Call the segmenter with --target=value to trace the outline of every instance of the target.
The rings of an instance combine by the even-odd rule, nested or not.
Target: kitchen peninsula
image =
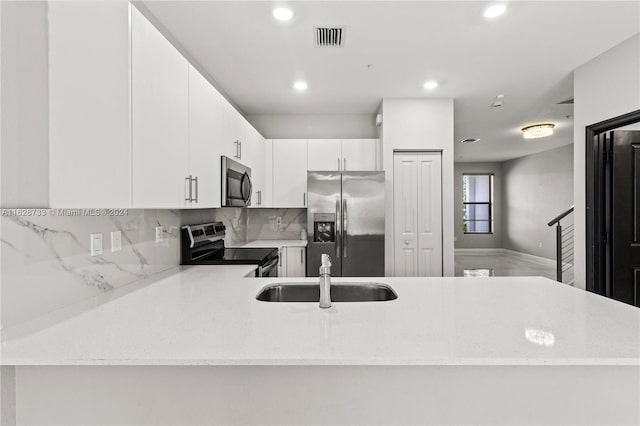
[[[252,272],[235,270],[235,278],[223,267],[188,267],[144,288],[39,331],[2,342],[2,365],[17,365],[18,395],[25,423],[61,422],[68,424],[120,424],[135,417],[142,424],[294,424],[308,420],[311,411],[320,424],[369,424],[377,422],[439,424],[487,423],[506,424],[527,421],[538,424],[637,423],[640,368],[640,313],[636,308],[542,278],[420,278],[334,279],[334,283],[376,281],[392,285],[399,299],[385,302],[337,303],[325,311],[315,303],[271,303],[256,301],[255,296],[268,283],[298,281],[317,282],[313,279],[267,279],[243,278]],[[68,395],[75,395],[73,413],[54,408],[69,403]],[[45,393],[47,403],[29,411],[29,404],[41,404]],[[581,404],[581,410],[564,410],[567,405]],[[614,403],[617,410],[607,410]]]

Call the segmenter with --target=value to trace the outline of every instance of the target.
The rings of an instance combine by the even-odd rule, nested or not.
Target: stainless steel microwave
[[[252,184],[251,177],[251,169],[248,167],[226,156],[221,156],[222,184],[222,198],[221,203],[223,207],[243,207],[251,205]]]

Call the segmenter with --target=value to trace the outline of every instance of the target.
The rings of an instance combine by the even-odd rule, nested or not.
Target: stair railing
[[[563,283],[563,274],[572,268],[573,268],[574,254],[574,244],[573,240],[574,234],[574,225],[571,224],[563,228],[560,221],[562,220],[574,211],[574,205],[570,208],[554,218],[548,224],[549,227],[556,225],[556,280]]]

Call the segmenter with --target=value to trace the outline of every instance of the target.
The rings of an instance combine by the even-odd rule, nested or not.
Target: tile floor
[[[485,255],[455,255],[455,276],[541,276],[556,280],[556,276],[555,267],[547,266],[506,254],[489,254]],[[567,271],[563,281],[568,282],[572,280],[571,273]]]

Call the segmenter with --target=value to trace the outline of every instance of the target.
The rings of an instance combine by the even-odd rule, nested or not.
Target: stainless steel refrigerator
[[[384,276],[385,184],[385,172],[334,172],[308,172],[308,217],[307,276],[318,276],[321,254],[329,254],[332,261],[332,275],[348,277],[361,276]]]

